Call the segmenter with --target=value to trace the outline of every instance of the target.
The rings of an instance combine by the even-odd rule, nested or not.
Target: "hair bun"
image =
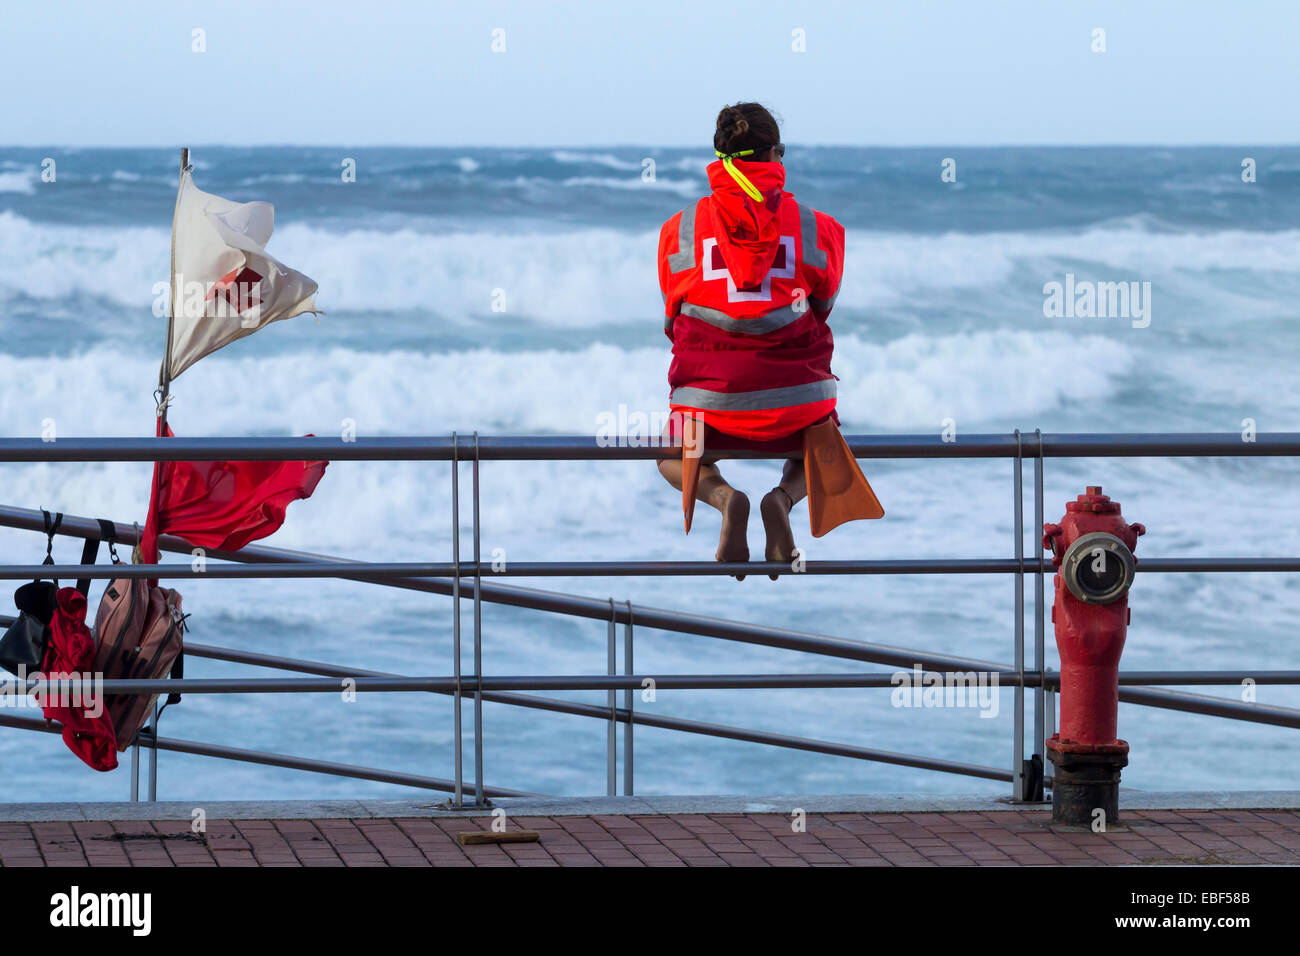
[[[734,153],[766,143],[779,142],[779,129],[771,114],[758,103],[739,103],[731,106],[725,106],[718,114],[714,139],[714,146],[717,151],[728,154]]]
[[[733,107],[728,107],[720,112],[717,123],[717,128],[729,140],[733,139],[742,135],[749,129],[749,123],[741,111]]]

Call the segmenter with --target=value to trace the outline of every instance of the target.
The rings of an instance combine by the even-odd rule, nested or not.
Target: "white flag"
[[[266,202],[236,203],[197,189],[187,169],[182,175],[173,225],[174,274],[172,281],[173,324],[169,378],[174,379],[195,362],[232,341],[252,333],[273,321],[315,311],[316,282],[282,264],[264,251],[274,228],[274,207]]]

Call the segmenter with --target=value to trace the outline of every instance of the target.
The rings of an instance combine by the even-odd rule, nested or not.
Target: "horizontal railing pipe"
[[[1295,728],[1300,728],[1300,710],[1243,702],[1214,696],[1147,688],[1137,688],[1120,686],[1118,696],[1121,702],[1243,721]]]
[[[996,768],[799,737],[637,712],[635,718],[636,724],[708,736],[752,742],[785,748],[1003,781],[1010,781],[1010,774]],[[399,774],[366,769],[364,774],[344,772],[350,765],[332,764],[294,757],[163,738],[158,749],[223,757],[297,769],[306,769],[402,784]],[[574,702],[534,698],[526,695],[485,693],[483,700],[609,720],[611,715],[608,708]],[[196,656],[276,667],[286,667],[287,659],[230,649],[191,645],[186,652]],[[106,693],[112,685],[163,685],[159,689],[194,691],[194,684],[216,685],[231,682],[176,680],[103,682]],[[431,686],[414,688],[402,686],[412,679],[390,675],[389,681],[399,686],[381,689],[422,690],[451,694],[454,688],[454,680],[420,681]],[[33,718],[0,718],[0,724],[24,729],[58,732],[58,728]],[[293,669],[347,670],[330,665],[301,661],[293,662]],[[425,788],[451,791],[453,782],[415,777],[428,782]],[[533,794],[490,788],[488,793],[493,796]],[[615,721],[627,723],[629,712],[619,707],[614,714]],[[336,692],[341,688],[337,679],[320,689]],[[139,742],[150,747],[151,739],[142,733]]]
[[[462,438],[458,449],[454,449],[452,436],[397,436],[346,439],[330,437],[80,437],[49,441],[39,438],[0,438],[0,462],[174,461],[199,460],[447,461],[474,457]],[[1239,433],[1157,433],[1043,434],[1040,441],[1023,431],[1018,439],[1015,434],[972,434],[946,442],[939,433],[844,436],[855,457],[871,459],[915,459],[1076,457],[1256,457],[1300,455],[1300,433],[1258,433],[1249,442]],[[652,460],[679,455],[681,449],[639,436],[479,436],[477,440],[479,460]],[[790,457],[790,449],[729,448],[725,441],[709,448],[735,458],[773,459]]]
[[[811,739],[700,722],[689,722],[689,731],[699,734],[834,756],[839,756],[1005,782],[1010,782],[1013,776],[1010,772],[996,768],[848,745],[830,743]],[[688,722],[677,718],[663,717],[647,713],[644,709],[638,709],[632,716],[635,726],[686,731]],[[626,723],[629,718],[628,710],[615,707],[614,715],[617,722]],[[611,714],[606,707],[603,712],[607,719]]]
[[[1122,691],[1125,702],[1197,713],[1214,712],[1227,718],[1287,726],[1300,712],[1277,708],[1259,708],[1248,705],[1226,708],[1221,698],[1197,698],[1191,695],[1162,696],[1158,691],[1151,695]],[[347,669],[338,666],[208,645],[191,645],[189,652],[201,657],[311,673],[331,673],[337,676],[347,676]],[[611,719],[608,707],[514,693],[484,693],[484,701],[500,703],[603,720]],[[726,728],[726,733],[715,733],[717,726],[680,718],[658,717],[637,710],[634,721],[677,731],[752,740],[754,732],[738,728]],[[1133,676],[1145,680],[1183,676],[1199,684],[1206,675],[1215,682],[1233,683],[1240,672],[1217,671],[1208,672],[1134,672]],[[1257,683],[1293,683],[1300,678],[1300,672],[1261,672]],[[904,755],[908,762],[896,759],[892,762],[921,769],[942,770],[932,758]],[[797,749],[804,749],[783,738],[764,736],[760,743]],[[983,768],[989,773],[970,775],[1009,781],[1012,775],[995,768]],[[872,761],[880,753],[858,748],[856,752],[846,755]],[[1059,688],[1059,673],[1047,672],[1045,685]],[[632,717],[627,710],[619,708],[615,720],[626,723]],[[821,741],[819,745],[843,752],[850,746]],[[1025,674],[1026,686],[1037,686],[1037,675]]]
[[[133,695],[170,692],[192,694],[296,693],[336,693],[343,689],[364,692],[453,692],[458,685],[455,676],[368,676],[343,669],[341,676],[329,678],[191,678],[109,679],[72,675],[54,675],[20,682],[16,679],[0,681],[0,697],[24,695],[56,686],[61,692]],[[887,673],[701,674],[583,675],[504,675],[490,676],[462,675],[461,682],[472,682],[486,690],[584,690],[639,689],[650,681],[659,689],[802,689],[923,687],[909,683],[910,672]],[[1147,672],[1121,675],[1120,686],[1177,685],[1232,685],[1241,681],[1214,672]],[[939,690],[965,688],[971,693],[982,687],[1039,687],[1040,679],[1033,673],[968,672],[968,680],[937,684]],[[1265,672],[1256,683],[1277,685],[1300,684],[1300,672]],[[1040,683],[1050,688],[1059,688],[1060,675],[1049,671]],[[1300,711],[1273,707],[1271,712],[1300,718]],[[1253,703],[1243,705],[1248,713],[1269,709]],[[1222,698],[1200,698],[1219,703]]]
[[[1174,685],[1242,685],[1247,681],[1260,685],[1291,685],[1300,684],[1300,670],[1203,670],[1199,671],[1120,671],[1118,683],[1122,686],[1132,685],[1145,686],[1161,684]],[[1059,688],[1060,673],[1048,672],[1048,683]]]
[[[608,599],[588,598],[544,590],[482,582],[482,601],[621,624],[635,620],[636,626],[823,655],[845,659],[907,667],[917,664],[935,670],[1012,672],[1010,668],[993,662],[910,650],[906,648],[874,644],[688,614],[622,602],[611,609]],[[345,562],[343,558],[250,545],[237,552],[210,551],[207,558],[251,564]],[[348,575],[346,579],[450,596],[453,586],[451,580],[427,577],[372,579],[363,574]],[[43,528],[41,512],[0,506],[0,525],[39,531]],[[85,517],[64,515],[60,534],[76,537],[99,537],[98,523]],[[188,554],[193,548],[186,541],[170,536],[159,536],[160,550]],[[128,545],[137,539],[131,526],[116,522],[118,540]],[[463,586],[462,595],[472,598],[476,584],[472,581]]]
[[[54,689],[71,694],[100,691],[105,695],[134,695],[168,693],[191,694],[338,693],[342,690],[362,692],[452,692],[458,686],[455,676],[401,677],[283,678],[171,678],[111,679],[75,677],[29,680],[24,688],[18,680],[0,681],[0,697]],[[884,688],[898,685],[890,674],[756,674],[532,675],[478,676],[463,673],[461,683],[472,683],[486,690],[530,690],[567,691],[642,688],[648,680],[661,690],[698,689],[743,689]]]
[[[825,753],[869,761],[877,761],[915,768],[1006,781],[1011,779],[1010,773],[997,768],[952,762],[930,757],[877,750],[832,742],[779,735],[681,718],[651,715],[638,709],[633,717],[626,708],[616,708],[611,716],[610,707],[518,693],[484,692],[483,701],[606,721],[612,719],[621,724],[633,719],[635,724],[693,734],[739,740],[801,751]],[[187,653],[212,659],[301,672],[348,676],[349,669],[335,665],[202,644],[187,645]],[[400,676],[369,671],[364,673],[376,676]],[[446,694],[450,691],[433,691]]]
[[[996,574],[1036,571],[1036,564],[1008,559],[912,559],[807,561],[795,568],[788,562],[657,562],[635,561],[582,562],[515,562],[501,568],[470,563],[366,562],[353,561],[240,564],[209,563],[205,560],[199,568],[191,564],[47,565],[0,565],[0,580],[26,580],[40,577],[95,580],[117,578],[180,579],[229,579],[368,578],[376,580],[410,577],[589,577],[726,576],[739,574],[822,575]],[[1300,572],[1300,558],[1225,558],[1143,559],[1135,569],[1144,572]]]
[[[48,565],[0,565],[0,580],[19,580],[39,578],[93,579],[130,578],[162,579],[355,578],[363,576],[374,579],[441,576],[530,577],[652,576],[724,576],[736,574],[800,574],[817,575],[1014,573],[1016,561],[973,560],[830,561],[810,561],[795,571],[789,562],[518,562],[496,571],[486,562],[476,569],[473,563],[454,563],[334,562],[310,562],[243,564],[204,563],[200,568],[190,564]]]
[[[148,732],[141,732],[133,742],[144,747],[189,754],[319,773],[451,793],[455,782],[443,779],[340,763],[171,738],[158,738],[156,742]],[[0,715],[0,725],[32,731],[60,734],[62,729],[57,723],[35,718]],[[532,797],[541,795],[531,792],[492,787],[485,790],[489,796]]]

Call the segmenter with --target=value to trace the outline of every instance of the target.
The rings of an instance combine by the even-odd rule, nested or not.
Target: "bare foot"
[[[765,560],[770,561],[788,563],[793,560],[795,545],[789,519],[789,515],[792,505],[788,494],[778,487],[771,490],[761,499],[760,510],[766,534]],[[771,580],[777,580],[778,575],[769,574]]]
[[[749,560],[749,551],[747,541],[747,525],[750,508],[749,500],[744,493],[731,489],[726,501],[720,507],[722,521],[718,549],[715,556],[718,562],[744,562]],[[745,574],[735,575],[737,580],[744,580]]]

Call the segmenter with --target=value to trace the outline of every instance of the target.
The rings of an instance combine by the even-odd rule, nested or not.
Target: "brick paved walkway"
[[[832,813],[808,815],[806,832],[794,833],[788,817],[770,814],[513,817],[509,826],[540,831],[539,843],[460,847],[457,832],[486,829],[491,818],[437,818],[277,820],[209,820],[206,835],[192,834],[187,821],[0,822],[0,865],[7,866],[592,866],[941,865],[1300,864],[1300,810],[1127,811],[1123,827],[1101,834],[1051,826],[1049,812],[1040,809],[987,812],[891,814]]]

